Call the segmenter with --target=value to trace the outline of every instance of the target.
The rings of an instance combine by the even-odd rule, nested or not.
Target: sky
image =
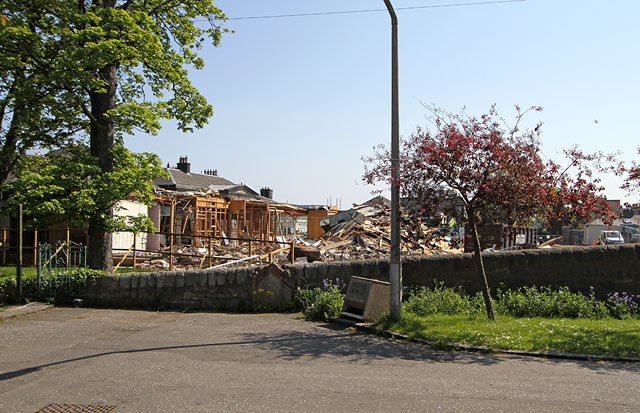
[[[272,187],[276,201],[300,204],[336,204],[343,209],[370,199],[374,188],[363,183],[363,156],[371,155],[373,146],[390,143],[391,134],[391,25],[387,11],[262,19],[237,19],[245,17],[384,9],[384,0],[214,0],[230,19],[224,25],[235,32],[224,35],[220,47],[207,46],[200,52],[206,63],[204,70],[190,70],[191,81],[214,107],[214,116],[204,128],[193,133],[180,133],[172,121],[167,121],[157,136],[138,134],[126,137],[126,145],[135,152],[154,152],[173,167],[181,156],[188,156],[193,173],[216,168],[219,175],[257,190]],[[586,151],[620,152],[620,161],[640,160],[638,122],[640,90],[640,3],[636,0],[527,0],[508,3],[398,10],[400,134],[408,137],[419,126],[427,126],[425,102],[455,113],[465,106],[467,114],[480,116],[494,104],[506,120],[515,117],[514,105],[545,107],[526,118],[531,125],[543,121],[542,150],[546,157],[562,163],[562,150],[576,144]],[[483,0],[391,0],[395,8],[475,3]],[[622,180],[604,175],[605,195],[610,199],[632,200],[619,188]]]

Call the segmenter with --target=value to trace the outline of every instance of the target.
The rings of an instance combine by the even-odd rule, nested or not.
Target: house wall
[[[121,217],[136,216],[141,215],[148,216],[148,207],[141,203],[133,201],[124,200],[119,202],[114,209],[114,215]],[[122,249],[127,250],[132,246],[134,237],[133,233],[129,232],[116,232],[112,234],[113,242],[112,249]],[[147,245],[147,234],[138,234],[136,238],[136,249],[146,249]]]

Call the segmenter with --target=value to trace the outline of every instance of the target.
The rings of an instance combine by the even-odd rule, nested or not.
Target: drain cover
[[[51,404],[36,412],[37,413],[109,413],[114,411],[117,406],[102,404]]]

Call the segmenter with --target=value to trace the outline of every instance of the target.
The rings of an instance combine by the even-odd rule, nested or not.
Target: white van
[[[605,231],[601,231],[599,236],[599,240],[605,244],[621,244],[626,242],[619,231],[607,230],[603,230]]]

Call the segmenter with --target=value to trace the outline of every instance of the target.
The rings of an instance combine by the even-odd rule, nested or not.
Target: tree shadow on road
[[[462,352],[451,352],[413,343],[388,339],[366,334],[332,324],[319,324],[311,323],[318,327],[315,331],[306,328],[299,331],[255,332],[243,334],[246,341],[254,341],[259,348],[273,352],[277,357],[287,360],[293,360],[303,358],[316,358],[328,356],[334,357],[341,362],[348,362],[367,363],[375,360],[390,359],[398,359],[412,361],[472,363],[492,365],[500,362],[504,358],[496,355]]]
[[[571,364],[603,374],[614,374],[621,370],[640,374],[640,363],[595,360],[529,356],[497,353],[493,354],[454,350],[443,350],[422,344],[391,339],[354,331],[335,324],[319,324],[305,321],[318,327],[317,331],[297,331],[266,333],[247,333],[244,338],[260,343],[259,347],[276,353],[277,357],[287,360],[293,360],[301,358],[315,358],[325,356],[338,357],[340,362],[349,362],[366,363],[374,360],[387,359],[396,359],[427,362],[493,365],[509,360],[532,363]]]
[[[303,328],[263,332],[251,332],[241,333],[231,341],[122,349],[91,354],[51,362],[0,373],[0,381],[7,380],[33,373],[49,367],[117,354],[132,354],[148,352],[161,352],[169,350],[215,348],[234,346],[255,347],[256,354],[267,351],[279,359],[287,361],[308,358],[332,357],[339,363],[367,363],[379,360],[389,359],[435,363],[477,364],[489,366],[508,361],[525,361],[531,363],[575,364],[582,368],[596,371],[601,374],[614,374],[620,369],[640,374],[640,363],[600,362],[581,360],[557,360],[511,355],[472,353],[463,351],[446,351],[415,343],[388,339],[362,333],[331,324],[320,324],[300,321],[307,324]]]
[[[445,362],[480,363],[490,365],[498,362],[500,358],[496,356],[446,352],[408,343],[392,341],[369,336],[357,332],[338,330],[328,325],[315,331],[291,331],[268,333],[243,333],[241,339],[233,341],[127,349],[108,351],[71,358],[0,373],[0,381],[7,380],[39,371],[45,368],[117,354],[130,354],[181,349],[196,349],[232,346],[255,346],[256,352],[268,350],[275,353],[276,357],[287,360],[309,357],[315,358],[328,355],[338,357],[340,362],[366,362],[383,359],[395,359]]]

